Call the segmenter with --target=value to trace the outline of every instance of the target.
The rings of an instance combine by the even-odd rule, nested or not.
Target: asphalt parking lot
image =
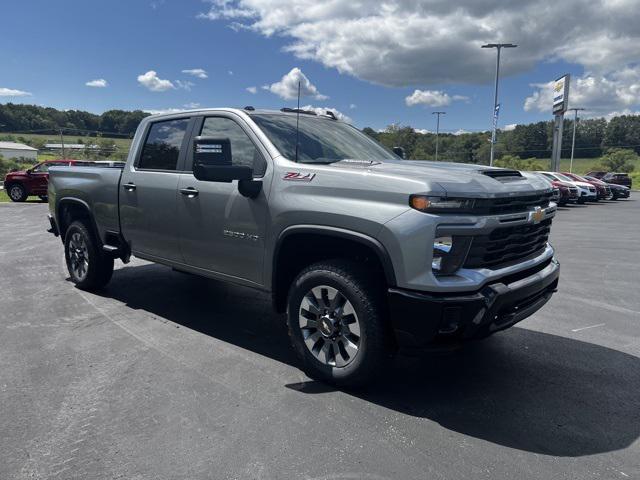
[[[361,392],[343,392],[310,380],[297,369],[281,317],[271,314],[269,297],[254,291],[176,273],[167,268],[136,260],[126,266],[119,265],[108,288],[99,295],[78,291],[66,279],[60,241],[46,233],[46,204],[0,204],[0,478],[123,479],[454,479],[621,479],[640,478],[640,201],[631,200],[561,208],[551,234],[562,268],[560,291],[545,308],[516,327],[455,353],[400,359],[376,386]]]

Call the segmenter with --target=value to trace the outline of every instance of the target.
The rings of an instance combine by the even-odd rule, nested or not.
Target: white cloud
[[[438,90],[421,90],[417,89],[410,95],[405,98],[405,102],[407,106],[414,106],[420,104],[433,107],[437,107],[448,106],[454,101],[468,100],[468,97],[457,95],[451,96],[445,92]]]
[[[616,71],[605,73],[586,73],[579,77],[572,79],[569,92],[570,107],[578,107],[588,109],[582,115],[591,116],[609,115],[615,111],[630,111],[634,108],[640,107],[640,66],[622,68]],[[553,82],[540,84],[533,84],[535,91],[525,100],[524,107],[525,111],[537,111],[551,114],[553,99]]]
[[[184,109],[182,108],[166,108],[164,109],[143,109],[143,111],[149,113],[153,115],[158,114],[163,114],[178,113],[184,111]]]
[[[352,119],[338,110],[334,108],[328,107],[315,107],[311,105],[307,105],[300,108],[303,110],[312,111],[319,115],[326,115],[326,111],[331,111],[335,115],[337,119],[347,123],[351,123]]]
[[[97,79],[91,80],[86,82],[85,85],[89,87],[102,88],[104,88],[108,86],[108,82],[104,79],[100,78],[101,79]]]
[[[300,82],[300,93],[301,97],[312,97],[317,100],[326,100],[328,97],[320,93],[315,85],[313,85],[303,72],[299,68],[295,67],[291,71],[284,75],[280,81],[272,84],[263,86],[262,88],[271,92],[286,100],[292,100],[297,98],[298,92],[298,85]]]
[[[202,105],[199,103],[195,102],[191,102],[183,105],[186,109],[196,109],[200,107]]]
[[[509,2],[494,0],[387,0],[383,2],[342,0],[319,2],[315,0],[297,0],[293,6],[290,0],[209,0],[209,9],[199,17],[230,23],[235,29],[244,28],[265,36],[282,36],[288,43],[285,49],[302,59],[317,61],[323,65],[374,83],[397,86],[490,82],[493,78],[495,65],[495,50],[480,50],[482,43],[504,41],[518,43],[518,49],[503,52],[502,72],[507,75],[525,72],[542,60],[562,60],[582,65],[588,71],[609,71],[638,60],[637,46],[640,42],[640,10],[637,0],[566,0],[559,2],[548,0],[516,0]]]
[[[156,92],[161,92],[176,88],[171,81],[164,79],[160,79],[155,71],[151,70],[143,74],[138,76],[137,81],[142,85],[151,91]]]
[[[188,81],[176,80],[175,82],[175,86],[179,89],[183,89],[187,91],[191,91],[191,89],[195,84],[194,82]]]
[[[357,107],[357,105],[352,103],[349,106],[350,109],[356,109]]]
[[[504,131],[512,131],[516,129],[517,124],[513,123],[515,124],[509,124],[505,125],[502,129]]]
[[[22,90],[12,89],[4,87],[0,87],[0,97],[16,97],[29,96],[33,95],[29,92],[23,91]]]
[[[196,68],[192,69],[188,69],[182,70],[182,73],[184,73],[195,77],[200,79],[204,79],[208,78],[208,74],[204,69],[200,68]]]
[[[421,134],[426,134],[435,133],[427,129],[423,129],[413,128],[414,132]]]
[[[246,90],[247,91],[252,94],[256,94],[257,92],[257,87],[255,86],[249,86],[251,87],[247,87]]]
[[[454,130],[453,135],[461,135],[471,133],[470,131],[463,129],[459,129],[455,131]]]
[[[229,76],[233,76],[234,73],[232,72],[234,71],[228,70],[228,74]]]

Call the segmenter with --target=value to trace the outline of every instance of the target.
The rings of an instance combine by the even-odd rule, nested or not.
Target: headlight
[[[445,275],[452,274],[461,267],[466,259],[472,239],[470,236],[442,236],[434,239],[433,247],[432,266],[433,272],[440,275]]]
[[[472,211],[474,204],[474,200],[472,199],[436,197],[431,197],[423,195],[411,195],[409,201],[409,205],[416,210],[433,213],[461,212]]]

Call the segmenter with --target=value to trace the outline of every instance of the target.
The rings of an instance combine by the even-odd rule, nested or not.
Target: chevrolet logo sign
[[[540,207],[535,207],[534,211],[529,212],[529,217],[528,219],[529,223],[537,224],[539,223],[544,219],[545,215],[545,211]]]

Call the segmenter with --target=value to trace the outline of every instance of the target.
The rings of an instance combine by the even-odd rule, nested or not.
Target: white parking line
[[[580,328],[570,330],[573,332],[577,332],[588,329],[599,327],[606,325],[605,323],[601,323],[603,324],[598,324]]]

